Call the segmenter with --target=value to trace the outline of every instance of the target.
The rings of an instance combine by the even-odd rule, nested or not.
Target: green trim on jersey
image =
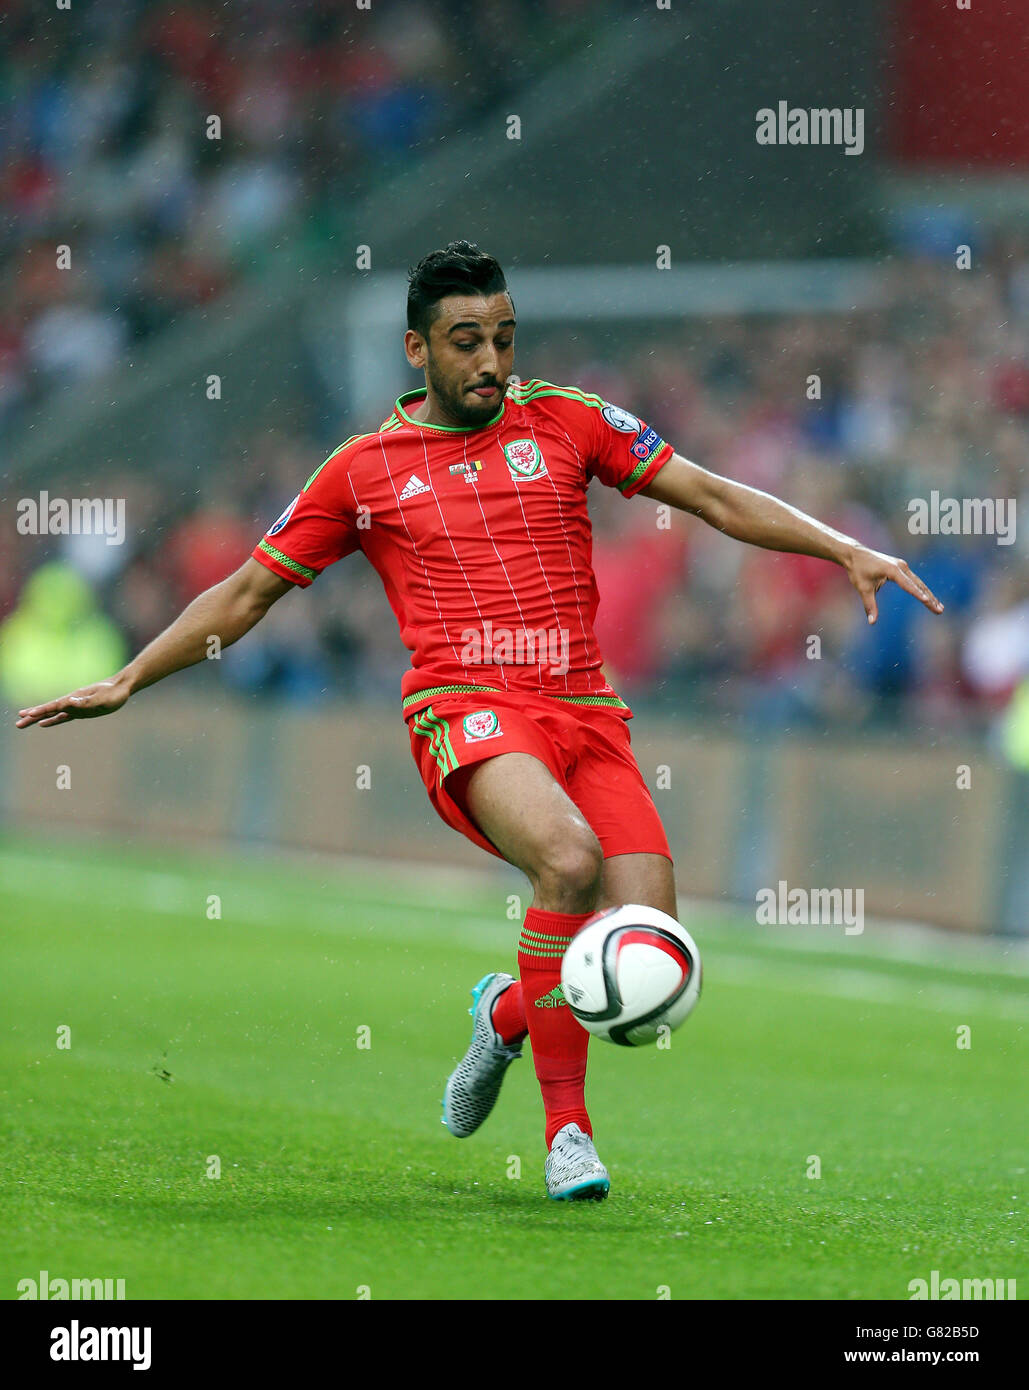
[[[513,397],[520,404],[527,404],[541,397],[556,396],[569,398],[596,409],[602,409],[607,403],[601,397],[582,392],[578,388],[553,386],[548,383],[530,381],[517,388],[512,387]],[[628,477],[617,484],[618,491],[623,492],[637,481],[651,465],[656,454],[668,443],[662,438],[660,447],[647,459],[639,462]]]
[[[444,694],[483,693],[503,693],[499,688],[457,684],[430,688],[424,690],[408,696],[403,701],[402,707],[406,710],[411,705],[426,698]]]
[[[302,491],[307,492],[324,467],[349,446],[361,440],[373,437],[370,433],[358,433],[350,436],[339,445],[314,471],[304,485]]]
[[[304,485],[301,491],[306,492],[310,487],[329,461],[327,458],[318,466],[310,476]]]
[[[642,476],[652,465],[656,457],[667,445],[667,441],[661,440],[661,446],[657,449],[646,459],[639,462],[630,475],[617,485],[619,491],[623,492]]]
[[[313,581],[318,577],[319,571],[311,569],[297,562],[262,539],[258,544],[258,549],[264,552],[287,568],[301,576]]]
[[[607,402],[595,394],[583,392],[580,388],[559,386],[535,378],[508,389],[521,404],[526,404],[537,398],[547,396],[561,396],[578,401],[593,408],[602,409]]]
[[[467,427],[454,427],[430,424],[411,418],[404,408],[405,404],[412,401],[417,397],[423,399],[426,395],[426,388],[418,388],[400,396],[395,403],[396,412],[403,422],[417,428],[447,433],[470,433],[490,428],[502,418],[506,405],[506,395],[501,401],[500,409],[494,417],[484,424]]]

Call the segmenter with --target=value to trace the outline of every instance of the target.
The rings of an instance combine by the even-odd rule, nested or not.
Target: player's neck
[[[426,386],[426,397],[408,412],[411,418],[425,424],[452,427],[459,426],[461,422],[454,421],[441,411],[430,391]]]

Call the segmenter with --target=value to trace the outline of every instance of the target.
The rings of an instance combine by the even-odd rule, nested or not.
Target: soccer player
[[[19,713],[18,728],[111,714],[138,691],[205,657],[212,634],[226,646],[242,637],[286,592],[309,586],[327,566],[360,549],[379,573],[412,659],[400,692],[412,750],[433,806],[451,828],[524,871],[534,890],[518,946],[518,978],[497,971],[474,986],[472,1044],[446,1085],[442,1119],[455,1137],[472,1135],[492,1111],[507,1067],[528,1037],[546,1114],[545,1186],[553,1199],[605,1197],[610,1178],[596,1151],[584,1099],[588,1037],[560,996],[560,962],[566,945],[594,912],[613,906],[640,902],[677,917],[672,859],[659,815],[630,750],[629,709],[605,679],[593,625],[597,605],[586,494],[590,480],[679,508],[745,543],[824,558],[843,567],[874,623],[877,589],[890,580],[937,613],[943,606],[902,560],[871,550],[762,492],[714,475],[682,457],[638,417],[579,388],[513,379],[515,311],[500,264],[466,241],[428,254],[409,275],[405,350],[410,365],[424,373],[424,386],[401,395],[379,430],[351,436],[317,468],[235,574],[196,598],[171,625],[114,677]]]

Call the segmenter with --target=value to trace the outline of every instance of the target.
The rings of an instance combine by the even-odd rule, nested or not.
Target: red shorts
[[[572,704],[544,695],[492,692],[444,695],[408,718],[412,750],[433,806],[445,822],[481,848],[503,858],[446,788],[446,780],[453,771],[506,752],[525,752],[543,761],[597,835],[604,857],[646,852],[672,858],[659,815],[632,753],[626,719],[609,707]]]

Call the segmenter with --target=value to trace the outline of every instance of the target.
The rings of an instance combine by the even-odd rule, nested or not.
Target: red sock
[[[574,1122],[592,1137],[592,1128],[585,1106],[584,1092],[589,1034],[580,1026],[559,994],[561,959],[570,940],[594,913],[566,914],[530,908],[526,915],[518,950],[524,1016],[531,1042],[534,1065],[543,1098],[546,1117],[546,1142],[548,1151],[556,1134],[564,1125]]]
[[[518,980],[508,987],[495,1003],[491,1015],[493,1026],[507,1046],[518,1045],[527,1035],[527,1026],[521,984]]]

